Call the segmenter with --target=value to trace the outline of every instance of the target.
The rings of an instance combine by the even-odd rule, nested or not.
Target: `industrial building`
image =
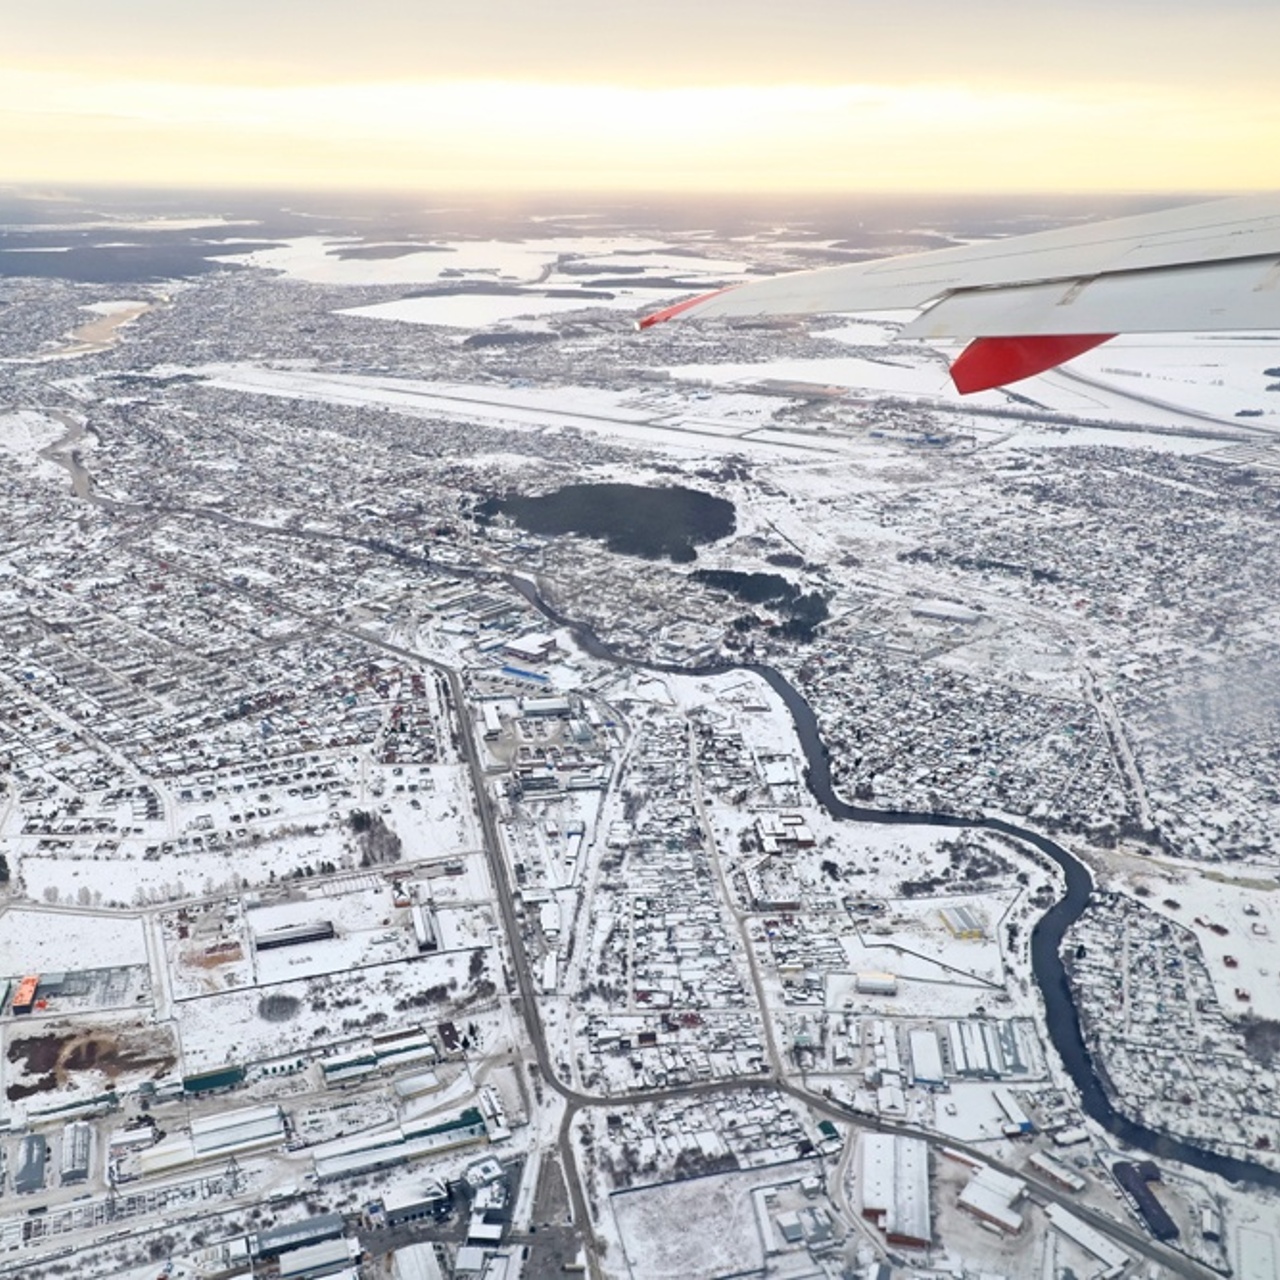
[[[524,717],[569,717],[572,713],[572,708],[568,699],[561,696],[549,695],[544,697],[524,698],[520,700],[520,711]]]
[[[245,1068],[236,1066],[228,1066],[207,1071],[184,1077],[182,1083],[182,1091],[188,1095],[195,1095],[222,1091],[236,1087],[245,1081]]]
[[[375,1037],[371,1047],[346,1054],[329,1057],[320,1063],[326,1086],[344,1085],[363,1078],[379,1070],[393,1070],[416,1063],[433,1062],[438,1055],[437,1047],[431,1036],[419,1029],[406,1036],[399,1036],[393,1040],[380,1040]]]
[[[393,1280],[445,1280],[445,1273],[441,1266],[434,1245],[427,1243],[420,1243],[397,1249],[392,1256],[393,1264]]]
[[[21,1140],[16,1166],[13,1176],[13,1190],[19,1194],[30,1194],[42,1190],[45,1184],[45,1169],[48,1152],[45,1139],[38,1135],[28,1135]]]
[[[913,1082],[925,1086],[939,1086],[945,1083],[945,1075],[937,1036],[934,1030],[927,1028],[917,1028],[909,1032],[908,1040]]]
[[[404,1223],[430,1219],[448,1207],[452,1198],[446,1186],[439,1180],[434,1178],[417,1187],[402,1187],[389,1189],[382,1198],[383,1209],[388,1227],[395,1227]]]
[[[234,1110],[194,1120],[189,1134],[178,1134],[142,1151],[136,1161],[142,1176],[153,1176],[176,1170],[195,1163],[282,1144],[287,1136],[282,1111],[277,1105]]]
[[[63,1128],[59,1168],[60,1182],[65,1185],[86,1181],[90,1172],[92,1128],[86,1121],[74,1121]]]
[[[549,634],[531,634],[512,638],[505,641],[502,647],[506,655],[519,661],[535,662],[548,660],[557,651],[557,644],[554,636]]]
[[[480,705],[484,726],[484,737],[487,742],[495,740],[501,735],[502,725],[499,709],[491,702],[485,702]]]
[[[23,1015],[32,1013],[40,980],[40,975],[28,975],[19,982],[14,994],[11,1009],[15,1015]]]
[[[881,972],[860,972],[856,975],[855,986],[858,993],[865,994],[892,996],[897,994],[897,978],[893,974]]]
[[[1129,1263],[1129,1257],[1105,1236],[1058,1205],[1050,1204],[1045,1206],[1044,1213],[1054,1228],[1100,1261],[1105,1269],[1102,1274],[1106,1277],[1118,1277]]]
[[[261,1107],[239,1109],[193,1120],[191,1126],[192,1145],[197,1157],[278,1144],[284,1141],[286,1134],[282,1110],[276,1105],[266,1105]]]
[[[357,1134],[320,1145],[313,1149],[314,1172],[318,1181],[323,1182],[394,1167],[447,1149],[488,1140],[487,1126],[479,1111],[473,1108],[464,1111],[454,1120],[441,1123],[408,1122],[404,1125],[370,1134]]]
[[[1159,1170],[1152,1161],[1144,1161],[1140,1164],[1120,1160],[1112,1168],[1112,1173],[1120,1187],[1128,1194],[1148,1229],[1157,1240],[1167,1241],[1179,1238],[1179,1230],[1170,1215],[1151,1190],[1147,1183],[1160,1180]]]
[[[1006,1118],[1005,1132],[1007,1136],[1019,1136],[1034,1133],[1034,1125],[1014,1096],[1011,1090],[1005,1087],[998,1087],[993,1090],[994,1099]]]
[[[933,599],[912,603],[910,611],[913,616],[937,622],[952,624],[973,624],[982,620],[983,615],[975,610],[951,601]]]
[[[289,1250],[281,1255],[278,1263],[280,1280],[321,1280],[325,1277],[332,1277],[349,1269],[359,1256],[359,1246],[357,1241],[343,1237],[338,1237]]]
[[[334,939],[337,935],[335,928],[330,920],[284,926],[253,937],[254,950],[260,952],[284,947]]]
[[[427,1070],[397,1079],[392,1086],[396,1098],[402,1101],[437,1091],[441,1086],[441,1081],[435,1070]]]
[[[1085,1180],[1067,1168],[1059,1161],[1047,1153],[1034,1152],[1028,1160],[1028,1165],[1053,1182],[1072,1192],[1078,1192],[1086,1186]]]
[[[1089,1141],[1089,1131],[1082,1125],[1070,1125],[1052,1132],[1050,1136],[1055,1145],[1062,1147],[1077,1145]]]
[[[987,1165],[982,1165],[957,1198],[959,1205],[979,1219],[1007,1233],[1016,1234],[1022,1229],[1023,1216],[1014,1206],[1025,1196],[1027,1185],[1023,1180],[1003,1173]]]
[[[989,1024],[972,1020],[948,1022],[947,1026],[949,1051],[954,1072],[961,1077],[990,1079],[999,1077],[1006,1070],[1000,1037],[996,1028]]]
[[[983,917],[967,906],[943,908],[939,914],[944,924],[954,938],[969,940],[980,940],[986,937],[986,926]]]
[[[880,1227],[889,1243],[925,1248],[931,1240],[931,1216],[927,1143],[921,1140],[888,1134],[863,1134],[860,1151],[860,1178],[863,1216]]]
[[[289,1251],[342,1237],[345,1232],[345,1220],[341,1214],[332,1212],[279,1226],[250,1236],[250,1249],[255,1259],[272,1260]]]
[[[433,912],[429,905],[414,903],[410,909],[417,948],[420,954],[436,951],[439,947],[439,937]]]

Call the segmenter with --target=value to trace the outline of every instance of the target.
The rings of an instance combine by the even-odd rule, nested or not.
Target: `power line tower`
[[[108,1184],[105,1208],[106,1219],[109,1223],[117,1221],[120,1211],[120,1206],[116,1178],[113,1170],[108,1171]]]
[[[246,1180],[242,1169],[234,1155],[231,1155],[224,1171],[225,1194],[230,1198],[236,1196],[244,1187]]]

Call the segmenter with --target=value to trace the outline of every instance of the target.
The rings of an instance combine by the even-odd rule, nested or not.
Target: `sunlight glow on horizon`
[[[645,89],[597,84],[471,80],[256,86],[183,82],[0,68],[0,171],[9,182],[200,186],[292,186],[443,190],[583,190],[1000,192],[1246,190],[1275,186],[1273,158],[1280,150],[1280,101],[1265,89],[1201,92],[1130,86],[973,87],[958,83],[738,86]]]

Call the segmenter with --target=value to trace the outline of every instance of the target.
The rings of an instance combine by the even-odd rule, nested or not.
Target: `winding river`
[[[757,674],[781,697],[791,716],[807,763],[806,782],[815,800],[836,819],[857,822],[987,830],[1008,836],[1031,846],[1060,867],[1065,878],[1065,893],[1035,924],[1030,941],[1033,975],[1043,999],[1049,1036],[1078,1093],[1083,1111],[1121,1142],[1162,1159],[1173,1160],[1225,1178],[1280,1189],[1280,1172],[1247,1160],[1213,1152],[1131,1120],[1114,1108],[1092,1062],[1061,958],[1062,939],[1087,906],[1094,882],[1086,865],[1050,838],[999,818],[871,809],[848,804],[834,792],[828,753],[822,741],[815,712],[799,692],[776,668],[748,663],[684,667],[639,661],[615,653],[587,626],[566,617],[544,600],[533,583],[513,575],[507,581],[550,621],[570,629],[577,643],[594,657],[610,663],[668,674],[708,676],[735,670]]]

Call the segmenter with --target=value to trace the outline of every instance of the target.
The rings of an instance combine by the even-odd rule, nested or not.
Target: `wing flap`
[[[959,290],[949,294],[901,330],[901,336],[928,339],[1031,335],[1269,330],[1280,331],[1280,257],[1140,271],[1032,285]]]
[[[972,342],[952,364],[950,372],[957,390],[964,394],[997,388],[1046,371],[1100,345],[1115,336],[1110,334],[1010,337],[981,337]]]

